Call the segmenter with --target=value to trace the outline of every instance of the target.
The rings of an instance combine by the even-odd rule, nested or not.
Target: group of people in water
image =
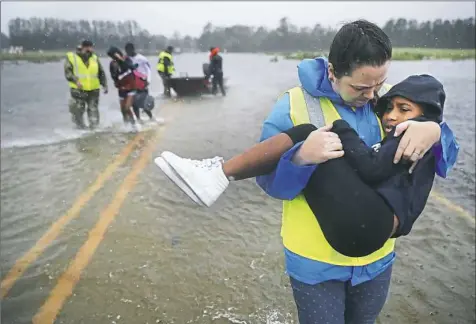
[[[104,93],[108,93],[107,78],[103,67],[93,49],[93,43],[86,39],[76,49],[76,53],[68,52],[64,67],[65,75],[70,87],[70,99],[69,108],[73,121],[77,128],[82,129],[88,128],[84,122],[84,112],[87,112],[90,130],[96,128],[100,120],[99,109],[100,87],[103,87]],[[146,57],[136,52],[134,44],[128,42],[125,46],[125,55],[119,48],[112,46],[108,49],[107,54],[111,59],[109,70],[111,77],[118,92],[120,107],[124,122],[134,125],[136,121],[142,122],[140,115],[141,108],[151,120],[155,120],[151,111],[155,106],[154,98],[149,95],[149,88],[152,72],[149,62]]]
[[[111,59],[109,69],[110,75],[118,92],[120,107],[124,123],[132,125],[143,122],[141,118],[141,110],[145,113],[151,121],[157,121],[151,112],[155,105],[155,99],[148,93],[152,75],[152,69],[148,60],[144,55],[137,53],[134,44],[129,42],[125,44],[124,51],[112,45],[107,51],[107,55]],[[70,96],[69,108],[73,122],[78,129],[86,129],[83,115],[87,112],[90,130],[96,128],[100,121],[99,107],[100,87],[103,87],[104,93],[108,92],[107,78],[103,68],[93,49],[93,43],[86,39],[77,47],[76,52],[68,52],[64,67],[65,78],[69,82],[71,98]],[[172,53],[174,49],[171,45],[164,50],[160,52],[156,69],[163,82],[164,96],[171,97],[170,84],[170,79],[175,71]],[[216,94],[218,86],[224,96],[222,57],[218,53],[220,48],[212,47],[210,51],[210,63],[207,77],[212,77],[212,93]]]
[[[110,67],[110,74],[115,86],[118,90],[118,95],[120,103],[120,107],[124,122],[134,125],[136,120],[141,122],[140,113],[140,108],[146,113],[150,120],[154,119],[151,111],[154,106],[154,98],[149,95],[149,86],[151,79],[152,72],[148,59],[140,54],[136,53],[134,45],[128,42],[125,46],[125,56],[119,48],[113,46],[107,51],[107,55],[111,58]]]
[[[224,193],[230,182],[256,177],[258,185],[270,196],[283,201],[282,235],[286,271],[289,275],[300,324],[370,324],[375,322],[387,299],[395,257],[395,239],[409,234],[425,207],[436,175],[445,178],[457,159],[459,146],[452,131],[442,119],[446,96],[443,84],[430,74],[413,75],[392,86],[385,82],[392,57],[392,43],[383,30],[371,22],[359,20],[344,25],[336,34],[327,57],[304,60],[298,64],[299,86],[289,90],[278,99],[263,125],[260,143],[227,161],[219,156],[202,160],[189,160],[167,150],[154,160],[163,172],[197,204],[210,207]]]

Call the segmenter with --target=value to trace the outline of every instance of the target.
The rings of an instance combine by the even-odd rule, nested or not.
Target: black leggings
[[[346,155],[352,154],[352,147],[347,147],[343,142],[345,155],[341,158],[333,159],[318,165],[311,177],[303,193],[320,226],[325,237],[331,246],[341,254],[352,257],[362,257],[370,254],[381,248],[390,237],[393,229],[394,213],[377,191],[362,180],[346,159]],[[304,124],[294,127],[284,132],[296,143],[303,141],[317,128],[311,124]]]
[[[137,119],[140,119],[140,108],[138,106],[134,105],[133,106],[132,105],[133,109],[135,115]],[[148,117],[152,119],[153,117],[152,113],[151,112],[151,111],[144,109],[143,110],[148,116]]]
[[[146,98],[149,94],[149,93],[148,89],[143,91],[138,91],[135,95],[134,101],[132,107],[135,115],[137,119],[140,119],[140,108],[144,108],[143,106],[145,102],[145,96]],[[143,110],[148,116],[152,120],[153,116],[150,110],[144,109]]]

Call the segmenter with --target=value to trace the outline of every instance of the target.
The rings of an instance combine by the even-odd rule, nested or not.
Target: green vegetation
[[[424,48],[395,48],[393,56],[393,60],[416,60],[431,59],[436,60],[441,59],[460,60],[475,59],[476,53],[476,49],[446,49]]]
[[[48,51],[46,52],[32,51],[28,51],[21,54],[0,53],[0,61],[25,61],[35,63],[39,63],[54,62],[59,61],[65,58],[67,52],[52,52]]]
[[[328,53],[324,52],[305,52],[299,51],[299,52],[284,54],[280,54],[286,59],[293,60],[297,60],[310,59],[318,57],[327,57],[328,55]]]
[[[393,60],[398,61],[402,61],[435,60],[443,59],[454,60],[459,60],[476,59],[476,49],[445,49],[423,48],[395,48],[393,52]],[[25,61],[35,63],[57,62],[64,59],[67,51],[66,50],[62,52],[58,51],[47,51],[43,52],[35,51],[28,51],[21,54],[0,53],[0,61]],[[296,60],[301,60],[307,58],[313,58],[321,56],[327,56],[327,52],[297,52],[293,53],[282,54],[274,53],[266,53],[269,55],[276,56],[275,60],[281,56],[287,59]]]
[[[126,42],[133,41],[137,49],[141,52],[147,51],[156,53],[168,45],[172,45],[184,52],[208,52],[211,46],[217,46],[230,53],[249,53],[278,52],[287,53],[298,51],[312,52],[318,49],[329,49],[337,29],[333,27],[325,27],[317,21],[314,25],[298,26],[285,17],[281,17],[274,28],[262,26],[249,26],[242,24],[224,26],[214,25],[209,22],[204,26],[199,36],[181,35],[177,32],[171,37],[151,33],[136,21],[96,20],[89,21],[84,19],[72,20],[33,17],[27,18],[16,17],[8,21],[8,35],[1,34],[0,48],[8,48],[12,46],[23,46],[25,51],[56,51],[68,48],[74,48],[84,39],[93,39],[96,49],[106,49],[112,45],[123,47]],[[469,18],[450,20],[436,19],[432,21],[420,21],[402,18],[390,19],[382,27],[383,31],[389,36],[395,48],[415,48],[474,49],[476,36],[474,13],[468,13]]]
[[[393,53],[393,60],[398,61],[415,61],[428,59],[433,60],[447,59],[452,60],[465,60],[470,59],[474,60],[476,57],[476,49],[446,49],[424,48],[394,48]],[[327,56],[327,53],[321,52],[297,52],[289,54],[283,55],[286,59],[301,60],[307,58],[313,58],[321,56]]]

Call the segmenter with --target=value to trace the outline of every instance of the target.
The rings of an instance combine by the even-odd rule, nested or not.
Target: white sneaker
[[[170,180],[171,180],[184,192],[196,203],[201,206],[205,206],[204,205],[200,200],[188,186],[165,160],[161,157],[158,157],[154,159],[154,163],[165,173]]]
[[[207,206],[210,207],[226,189],[229,183],[229,181],[225,175],[222,168],[223,158],[219,157],[215,157],[210,159],[198,160],[185,159],[178,156],[171,152],[165,151],[161,155],[164,159],[202,202]]]

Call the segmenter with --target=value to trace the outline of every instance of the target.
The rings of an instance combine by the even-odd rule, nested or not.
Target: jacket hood
[[[299,80],[304,89],[314,97],[326,97],[334,103],[341,104],[345,104],[344,100],[334,91],[330,82],[328,79],[328,60],[322,56],[314,59],[305,59],[298,64],[298,74]]]
[[[444,105],[446,97],[443,85],[434,77],[426,74],[420,75],[412,75],[394,86],[384,95],[379,99],[375,108],[376,112],[381,116],[386,110],[389,101],[394,97],[399,96],[421,105],[424,115],[426,118],[439,123],[442,122]]]
[[[118,48],[114,46],[112,46],[108,49],[107,54],[108,56],[114,60],[118,60],[117,59],[115,56],[115,54],[119,54],[119,55],[123,56],[123,55],[122,51]]]

